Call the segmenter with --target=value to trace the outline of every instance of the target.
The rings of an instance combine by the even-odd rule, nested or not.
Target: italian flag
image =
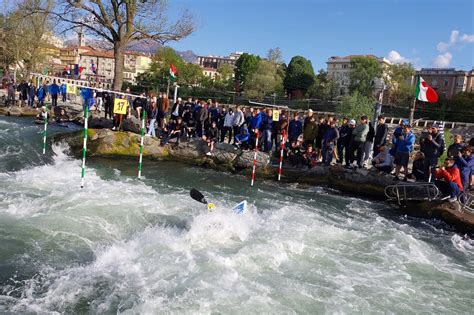
[[[428,85],[423,79],[421,76],[418,76],[416,87],[416,98],[421,101],[425,102],[434,103],[438,101],[438,96],[435,90]]]
[[[172,64],[170,64],[170,68],[169,73],[170,71],[170,76],[171,80],[175,81],[176,79],[177,71],[176,67]]]

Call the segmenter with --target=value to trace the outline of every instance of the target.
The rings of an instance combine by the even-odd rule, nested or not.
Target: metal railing
[[[440,196],[440,192],[438,188],[432,183],[401,183],[399,184],[386,186],[384,192],[387,198],[391,200],[396,200],[399,205],[402,205],[402,202],[409,201],[431,201],[438,198]]]

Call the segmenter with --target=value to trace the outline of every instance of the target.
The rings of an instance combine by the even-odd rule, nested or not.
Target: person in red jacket
[[[436,179],[435,183],[442,193],[446,195],[449,193],[450,197],[449,201],[452,202],[456,201],[458,196],[460,195],[463,190],[459,169],[455,165],[455,159],[452,157],[448,157],[445,161],[444,165],[437,170],[435,174]]]

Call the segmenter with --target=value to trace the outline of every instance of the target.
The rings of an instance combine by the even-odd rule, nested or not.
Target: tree
[[[267,60],[273,63],[277,64],[281,64],[283,63],[283,59],[281,49],[278,47],[274,48],[272,48],[268,50],[267,55]]]
[[[38,0],[24,0],[17,4],[17,8],[6,16],[2,16],[3,34],[3,44],[0,53],[0,61],[3,67],[6,71],[10,66],[14,66],[14,80],[16,80],[17,69],[22,67],[25,71],[25,77],[28,77],[31,70],[37,70],[37,66],[45,60],[46,56],[45,49],[42,49],[43,41],[37,39],[42,39],[47,32],[52,28],[47,14],[43,12],[37,12],[31,11],[31,7],[40,1]],[[52,7],[52,0],[45,0],[43,4],[47,7]]]
[[[324,100],[332,100],[336,97],[337,93],[337,85],[332,78],[328,77],[327,73],[324,69],[320,69],[318,73],[315,78],[315,80],[311,87],[309,88],[308,93],[310,97],[319,99]]]
[[[362,95],[368,97],[373,95],[374,91],[375,84],[375,80],[382,77],[382,67],[380,63],[376,58],[370,57],[356,57],[351,60],[351,70],[349,74],[350,81],[349,90],[350,93],[357,91]]]
[[[282,90],[282,79],[278,73],[277,65],[269,61],[264,60],[260,60],[256,71],[250,75],[248,79],[245,84],[245,93],[248,98],[255,98],[262,101],[265,96]]]
[[[337,112],[342,116],[358,120],[362,115],[366,115],[369,117],[373,117],[374,107],[374,101],[373,97],[369,97],[362,95],[360,92],[356,91],[353,94],[345,96],[337,107]]]
[[[167,1],[159,0],[56,0],[55,5],[50,9],[38,5],[38,10],[49,13],[58,20],[58,25],[63,27],[63,32],[80,29],[93,36],[104,40],[113,45],[115,68],[113,90],[120,90],[123,83],[124,53],[128,44],[135,41],[145,40],[156,41],[163,44],[170,41],[177,41],[191,34],[195,28],[191,15],[186,11],[174,22],[168,22]]]
[[[411,64],[406,63],[404,64],[396,64],[390,65],[389,70],[389,75],[384,79],[388,84],[389,99],[390,103],[401,105],[405,105],[410,104],[413,99],[415,95],[415,86],[412,86],[411,81],[412,77],[417,73]]]
[[[315,78],[314,70],[310,61],[301,56],[296,56],[291,59],[287,69],[286,74],[284,81],[284,86],[287,91],[293,96],[299,97],[303,96],[314,82]]]
[[[234,70],[232,66],[226,63],[224,63],[219,66],[217,70],[218,74],[215,78],[214,83],[214,87],[218,90],[224,91],[229,90],[234,90],[233,77]]]
[[[256,55],[244,53],[237,60],[235,66],[235,81],[241,90],[245,85],[246,79],[255,72],[258,66],[260,59],[260,57]]]

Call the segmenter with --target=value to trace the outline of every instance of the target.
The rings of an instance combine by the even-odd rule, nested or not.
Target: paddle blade
[[[207,204],[207,202],[203,194],[197,190],[193,188],[190,191],[190,196],[195,200],[202,203]]]

